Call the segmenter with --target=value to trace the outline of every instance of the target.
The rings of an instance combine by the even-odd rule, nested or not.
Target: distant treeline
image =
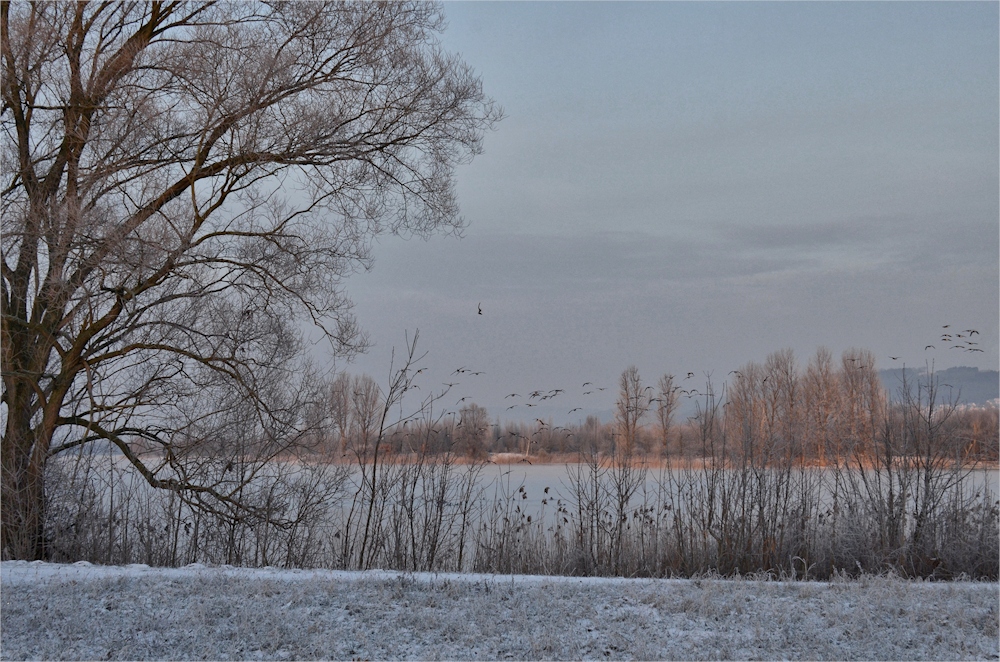
[[[624,450],[629,456],[653,461],[706,458],[725,446],[728,454],[754,456],[768,462],[790,460],[807,464],[823,464],[848,458],[871,463],[888,442],[897,455],[911,455],[932,442],[935,456],[953,462],[998,462],[998,407],[960,405],[955,391],[935,373],[899,370],[892,374],[898,385],[894,395],[885,387],[870,350],[847,350],[837,363],[829,351],[820,348],[804,368],[798,365],[791,350],[774,351],[763,363],[752,362],[731,373],[726,383],[694,386],[693,381],[663,374],[654,385],[646,385],[634,366],[622,374],[614,422],[603,423],[594,415],[581,424],[559,426],[536,418],[532,423],[491,421],[488,410],[474,403],[433,419],[424,417],[385,427],[381,394],[376,381],[365,375],[342,375],[332,384],[329,422],[317,437],[316,452],[333,460],[366,458],[376,451],[401,459],[416,455],[450,453],[481,460],[493,454],[519,454],[531,461],[566,461],[582,453],[615,454]],[[683,398],[696,401],[695,415],[680,421],[677,411]]]

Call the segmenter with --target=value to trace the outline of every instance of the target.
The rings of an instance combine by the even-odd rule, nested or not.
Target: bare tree
[[[179,445],[191,456],[212,416],[194,416],[211,390],[219,401],[250,403],[247,419],[261,438],[276,442],[301,426],[301,401],[321,398],[301,358],[302,321],[322,329],[336,355],[350,354],[365,346],[342,287],[345,276],[370,264],[370,238],[385,231],[421,235],[461,227],[453,186],[454,166],[479,152],[483,133],[500,115],[472,71],[457,57],[443,52],[436,38],[444,24],[440,6],[421,2],[365,3],[2,3],[0,10],[2,65],[2,336],[2,557],[43,557],[43,472],[49,458],[85,444],[102,443],[116,447],[152,486],[235,506],[231,492],[198,482],[184,472]],[[139,448],[155,449],[155,460],[141,455]]]
[[[661,453],[665,456],[669,454],[669,440],[677,407],[677,392],[680,388],[674,385],[674,375],[665,373],[658,381],[659,392],[656,399],[657,403],[656,411],[661,440]]]
[[[803,414],[800,404],[802,396],[798,372],[793,351],[787,348],[770,353],[763,366],[767,374],[766,386],[773,424],[772,435],[777,453],[785,457],[801,456],[801,433]]]
[[[345,456],[347,452],[351,421],[351,376],[345,372],[341,372],[331,381],[329,400],[329,410],[332,423],[336,436],[337,444],[336,451],[339,456]]]
[[[875,436],[885,427],[884,415],[887,409],[887,399],[884,387],[875,368],[875,356],[870,350],[851,348],[842,353],[841,386],[841,402],[843,409],[840,416],[841,426],[838,437],[838,446],[845,443],[847,448],[837,448],[837,455],[845,455],[852,454],[860,458],[873,459],[876,452]]]
[[[616,403],[616,421],[618,425],[616,452],[621,453],[625,458],[630,458],[636,450],[635,446],[641,420],[649,410],[652,403],[651,388],[644,388],[637,368],[633,365],[628,367],[621,375],[619,381],[619,397]]]
[[[806,369],[804,377],[804,405],[806,409],[806,433],[808,437],[807,446],[811,454],[817,458],[821,465],[826,463],[827,451],[834,450],[837,415],[842,406],[840,402],[839,378],[833,364],[832,354],[826,347],[820,347]]]
[[[457,442],[462,451],[471,459],[482,459],[487,457],[486,444],[486,433],[490,428],[489,411],[478,405],[474,403],[461,408],[459,412],[459,421],[457,425]]]
[[[354,376],[351,381],[350,400],[350,428],[349,438],[354,444],[353,450],[359,462],[364,464],[376,451],[375,445],[381,438],[381,428],[384,423],[382,414],[385,408],[381,390],[375,379],[366,374]]]

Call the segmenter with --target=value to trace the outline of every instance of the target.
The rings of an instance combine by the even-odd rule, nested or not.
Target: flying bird
[[[686,379],[692,378],[692,377],[696,374],[692,372],[688,372],[687,375]]]
[[[900,357],[889,356],[890,359],[894,361],[899,359]]]
[[[520,397],[519,394],[513,393],[512,393],[504,397],[504,399],[506,399],[512,397]]]
[[[935,346],[933,345],[928,345],[924,347],[925,351],[928,349],[935,348]]]
[[[593,383],[588,381],[582,384],[582,387],[585,387],[589,385],[593,385]]]
[[[480,302],[478,305],[478,315],[483,315],[482,307]]]
[[[571,409],[568,413],[570,414],[576,411],[582,410],[582,408],[576,407],[578,408]]]

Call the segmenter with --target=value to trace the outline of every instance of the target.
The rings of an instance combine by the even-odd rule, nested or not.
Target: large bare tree
[[[2,2],[2,11],[2,378],[2,557],[42,558],[45,462],[59,453],[94,443],[112,444],[154,487],[171,489],[219,507],[239,507],[222,483],[206,484],[185,472],[181,458],[205,452],[199,444],[253,441],[273,454],[297,437],[306,403],[319,391],[303,370],[300,342],[305,320],[323,331],[338,356],[364,347],[342,286],[346,275],[369,264],[371,237],[386,232],[423,234],[459,228],[453,168],[480,151],[483,133],[500,115],[473,72],[458,58],[442,51],[437,36],[444,26],[441,7],[423,2],[360,3]],[[239,440],[225,435],[238,422]]]

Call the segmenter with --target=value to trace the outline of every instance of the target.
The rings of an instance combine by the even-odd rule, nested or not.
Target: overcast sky
[[[581,420],[589,413],[609,414],[619,373],[633,363],[649,384],[666,372],[723,382],[729,371],[789,346],[803,366],[821,344],[836,353],[857,346],[875,351],[879,368],[964,365],[997,370],[1000,266],[998,3],[564,3],[447,3],[443,46],[472,65],[507,116],[485,140],[485,152],[458,172],[458,193],[467,228],[462,239],[438,236],[428,241],[384,238],[376,245],[374,270],[351,278],[348,287],[360,322],[376,345],[346,369],[386,379],[391,348],[402,349],[405,332],[419,329],[424,358],[421,391],[459,381],[441,405],[452,408],[465,396],[504,418],[531,420],[538,412],[559,422]],[[943,324],[979,330],[980,354],[952,350],[937,341]],[[503,396],[558,388],[567,391],[536,409],[504,409],[522,400]],[[609,390],[583,396],[588,380]],[[462,366],[485,373],[477,376],[449,374]]]

